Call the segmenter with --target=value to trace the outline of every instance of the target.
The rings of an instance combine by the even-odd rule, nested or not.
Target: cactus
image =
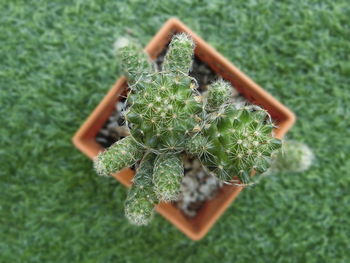
[[[130,89],[126,102],[130,105],[125,114],[125,118],[130,130],[130,135],[122,140],[117,142],[105,151],[99,154],[95,161],[95,167],[98,174],[109,175],[134,164],[142,158],[140,166],[137,170],[133,186],[128,195],[125,205],[125,212],[127,217],[132,223],[140,225],[145,224],[150,220],[154,204],[159,201],[172,201],[178,198],[182,178],[184,173],[180,153],[185,150],[185,146],[192,136],[201,130],[204,122],[204,103],[195,88],[195,81],[187,75],[191,68],[194,45],[193,41],[185,34],[178,34],[172,39],[161,72],[156,72],[155,67],[147,56],[138,45],[125,39],[119,40],[115,46],[117,54],[120,59],[123,70],[127,77]]]
[[[216,111],[221,107],[226,104],[230,102],[232,95],[232,91],[233,91],[232,87],[229,83],[222,80],[217,80],[219,81],[214,82],[208,90],[207,93],[206,98],[207,102],[206,105],[206,109],[209,111]]]
[[[283,142],[283,145],[281,149],[273,153],[272,157],[271,172],[303,172],[309,169],[315,159],[312,150],[306,145],[300,142],[294,141],[287,141],[289,140]]]
[[[206,108],[209,113],[207,117],[207,121],[203,130],[200,134],[195,135],[187,147],[188,152],[199,155],[202,162],[206,167],[223,181],[230,182],[235,175],[239,179],[240,183],[247,184],[250,182],[250,175],[254,172],[256,174],[260,174],[266,171],[270,165],[272,152],[281,147],[281,141],[277,139],[273,138],[273,130],[274,126],[268,113],[264,110],[257,106],[248,106],[237,109],[230,102],[230,95],[229,84],[220,80],[212,84],[207,95],[207,103]]]
[[[281,141],[273,138],[273,130],[274,126],[268,113],[257,106],[238,108],[232,103],[232,88],[230,84],[222,80],[213,83],[206,94],[202,97],[196,90],[195,81],[188,74],[191,68],[194,45],[193,41],[185,34],[174,35],[170,44],[161,71],[156,72],[155,67],[148,57],[138,45],[125,39],[118,41],[115,47],[124,72],[127,77],[130,89],[127,100],[129,106],[125,114],[127,125],[130,129],[130,135],[122,140],[117,142],[97,157],[95,161],[96,172],[102,175],[109,175],[134,164],[141,160],[125,203],[125,213],[130,222],[139,225],[147,224],[151,220],[155,204],[162,201],[174,201],[178,199],[184,171],[181,156],[182,152],[186,152],[199,158],[204,166],[221,180],[231,182],[236,176],[242,184],[248,184],[253,170],[257,174],[265,172],[271,164],[271,153],[281,146]]]
[[[109,148],[108,151],[103,152],[98,155],[94,162],[94,167],[98,175],[107,176],[119,171],[124,168],[134,165],[137,161],[141,159],[143,155],[143,150],[141,146],[130,136],[118,141]]]
[[[146,149],[152,150],[158,153],[177,152],[183,151],[186,140],[191,134],[196,133],[203,118],[203,104],[193,89],[192,79],[187,75],[191,65],[194,44],[186,35],[182,34],[174,37],[170,45],[169,50],[165,58],[164,67],[163,72],[154,72],[149,74],[144,78],[142,77],[136,80],[132,88],[137,90],[129,94],[127,101],[131,105],[126,114],[126,120],[132,126],[131,135]],[[126,50],[123,48],[119,51],[123,61],[129,61],[129,58],[137,57],[141,50],[127,48]],[[140,59],[142,66],[146,59]],[[129,70],[130,64],[127,69]]]
[[[132,224],[139,225],[146,225],[151,219],[153,214],[154,206],[157,202],[157,199],[153,190],[153,181],[152,183],[154,161],[156,156],[152,153],[148,153],[142,160],[138,168],[135,176],[133,180],[133,184],[130,190],[129,190],[127,198],[125,202],[125,212],[126,216]]]
[[[122,68],[124,74],[127,76],[130,87],[137,88],[140,86],[134,84],[138,82],[138,81],[146,77],[150,74],[154,72],[154,67],[151,62],[149,58],[141,49],[135,42],[133,42],[126,38],[120,38],[115,44],[114,48],[116,53],[117,53],[120,60],[120,64]]]
[[[172,154],[168,155],[160,155],[157,159],[154,167],[153,184],[154,182],[155,191],[160,202],[161,201],[170,201],[178,199],[181,183],[182,178],[184,173],[184,171],[180,154]]]

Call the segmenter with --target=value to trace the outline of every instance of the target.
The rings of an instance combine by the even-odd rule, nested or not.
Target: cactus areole
[[[126,167],[139,164],[125,204],[125,213],[130,222],[139,225],[147,224],[152,217],[154,204],[164,201],[176,201],[179,196],[181,182],[184,172],[181,155],[183,152],[196,156],[208,170],[224,181],[229,183],[236,182],[248,184],[251,178],[251,172],[262,173],[268,169],[272,152],[280,147],[280,141],[273,138],[272,131],[273,125],[267,112],[256,106],[236,108],[232,102],[232,86],[227,82],[219,80],[211,84],[206,95],[198,94],[196,80],[188,75],[192,64],[194,44],[191,38],[185,34],[179,34],[174,36],[170,44],[161,70],[157,72],[155,66],[148,57],[137,44],[127,39],[120,39],[115,46],[117,55],[124,72],[128,80],[130,91],[127,98],[128,108],[124,115],[130,131],[130,136],[118,141],[108,149],[98,155],[94,162],[95,168],[98,174],[107,176],[117,172]]]

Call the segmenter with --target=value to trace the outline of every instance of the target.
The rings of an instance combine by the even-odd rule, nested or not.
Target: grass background
[[[150,1],[142,0],[120,1],[50,1],[0,0],[0,238],[0,262],[350,262],[350,190],[350,138],[350,86],[350,7],[348,0],[300,1],[259,1],[255,0],[217,1]],[[100,178],[95,175],[90,161],[72,146],[70,138],[108,90],[120,73],[112,54],[112,44],[117,37],[130,34],[138,38],[144,46],[171,15],[178,17],[257,82],[297,114],[298,120],[288,137],[310,144],[316,154],[317,162],[311,171],[303,174],[279,174],[261,182],[257,187],[244,191],[203,240],[196,243],[190,241],[167,221],[159,216],[147,227],[135,228],[128,224],[123,215],[123,202],[127,191],[113,179]]]

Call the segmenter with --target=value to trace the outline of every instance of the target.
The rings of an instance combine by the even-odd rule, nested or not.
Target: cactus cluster
[[[178,198],[182,179],[184,172],[181,158],[181,154],[192,137],[200,131],[204,122],[204,105],[199,95],[196,91],[194,81],[188,74],[191,68],[194,44],[184,33],[175,37],[171,43],[164,62],[162,72],[156,72],[155,67],[148,57],[136,43],[123,39],[118,41],[115,47],[123,69],[128,79],[130,90],[126,103],[130,105],[125,113],[125,118],[130,129],[130,135],[114,144],[106,151],[98,155],[95,161],[96,172],[101,175],[110,175],[141,160],[134,179],[132,188],[129,192],[125,205],[125,212],[130,221],[136,224],[146,224],[151,216],[154,204],[160,201],[173,201]]]
[[[269,168],[271,161],[271,154],[281,146],[281,141],[272,137],[274,126],[271,121],[267,112],[259,107],[245,107],[237,109],[232,105],[228,104],[209,114],[208,121],[200,134],[195,135],[191,147],[189,150],[190,153],[199,155],[200,159],[205,166],[223,181],[228,181],[235,182],[239,184],[249,184],[251,175],[254,171],[255,175],[263,173]]]
[[[182,34],[176,37],[171,43],[163,65],[162,72],[155,72],[147,56],[137,45],[133,43],[119,49],[118,53],[129,81],[131,92],[126,101],[131,105],[125,115],[128,123],[132,128],[130,131],[134,139],[144,148],[157,153],[163,153],[177,151],[182,152],[188,137],[199,129],[203,118],[203,106],[198,95],[195,91],[193,81],[188,75],[192,63],[193,43],[186,35]]]
[[[198,157],[207,169],[224,181],[230,182],[236,180],[244,184],[249,183],[252,172],[261,173],[267,170],[270,164],[271,153],[281,146],[281,142],[273,137],[272,131],[274,127],[267,112],[256,106],[237,108],[231,103],[231,95],[233,90],[230,84],[224,81],[220,80],[212,84],[207,93],[202,95],[196,91],[196,82],[188,74],[191,69],[194,45],[190,37],[184,34],[178,34],[173,37],[164,61],[162,70],[157,72],[153,64],[148,57],[137,44],[124,40],[118,41],[116,47],[117,54],[129,83],[130,91],[127,99],[128,107],[125,116],[130,132],[129,136],[117,142],[108,149],[98,155],[95,161],[96,171],[101,175],[110,175],[126,167],[139,163],[133,182],[125,203],[125,212],[127,217],[132,223],[140,225],[148,223],[152,215],[154,205],[162,201],[174,201],[178,199],[182,179],[184,172],[181,156],[184,152]]]

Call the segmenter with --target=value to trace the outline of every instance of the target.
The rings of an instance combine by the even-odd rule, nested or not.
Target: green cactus
[[[217,80],[219,81],[214,82],[208,90],[207,93],[206,98],[207,102],[206,107],[207,111],[211,112],[212,111],[216,111],[221,107],[225,106],[226,104],[230,102],[232,95],[232,87],[229,83],[222,80]]]
[[[161,72],[156,72],[155,67],[147,56],[138,45],[125,39],[119,40],[116,44],[115,48],[131,90],[127,98],[127,102],[130,106],[125,114],[125,118],[129,127],[131,135],[117,142],[104,152],[98,155],[95,161],[96,172],[102,175],[109,175],[136,163],[147,153],[157,156],[156,162],[144,158],[135,176],[134,185],[130,191],[125,206],[125,212],[130,221],[136,224],[144,224],[149,221],[155,200],[166,201],[172,201],[178,198],[180,187],[180,183],[184,173],[180,153],[185,150],[185,146],[192,136],[200,131],[204,124],[204,104],[201,97],[196,90],[192,78],[188,76],[192,63],[194,43],[185,33],[174,36],[170,44]],[[140,187],[138,182],[142,182]]]
[[[108,176],[119,171],[124,168],[134,165],[136,162],[142,158],[144,151],[142,147],[130,136],[118,141],[109,148],[108,151],[103,152],[98,155],[94,162],[94,168],[98,174],[104,176]]]
[[[184,152],[197,156],[208,169],[222,180],[231,181],[235,176],[244,184],[249,183],[251,172],[262,173],[270,166],[271,152],[280,147],[281,142],[273,137],[272,131],[274,127],[267,112],[257,106],[238,109],[232,104],[232,88],[230,84],[224,81],[220,80],[212,84],[205,96],[201,96],[195,89],[194,81],[188,74],[191,68],[194,45],[193,41],[185,34],[174,35],[171,42],[161,72],[156,72],[155,67],[139,46],[125,39],[118,41],[116,45],[116,50],[125,74],[127,76],[130,89],[127,99],[129,107],[124,115],[131,134],[122,140],[117,142],[97,157],[95,161],[96,172],[102,175],[108,175],[141,161],[125,203],[125,213],[130,222],[139,225],[147,224],[151,220],[154,205],[161,201],[174,201],[178,199],[181,181],[184,173],[181,155]]]
[[[311,149],[306,145],[300,142],[294,141],[287,141],[289,140],[283,142],[282,148],[277,151],[273,153],[272,157],[271,172],[302,172],[308,170],[312,164],[315,158],[313,153]]]
[[[153,214],[154,206],[158,201],[154,192],[152,179],[153,175],[153,169],[154,161],[156,157],[153,153],[148,153],[142,160],[138,168],[135,176],[133,180],[133,184],[130,190],[129,190],[127,198],[125,202],[125,214],[131,223],[138,225],[146,225],[151,219]]]
[[[183,151],[186,140],[186,136],[188,137],[199,129],[203,118],[203,104],[195,92],[191,83],[191,78],[187,75],[190,68],[193,52],[193,43],[186,35],[182,34],[174,37],[172,41],[168,52],[165,58],[164,67],[162,72],[154,72],[148,75],[147,78],[140,78],[135,82],[136,92],[131,92],[128,97],[128,102],[131,106],[126,113],[126,120],[132,125],[131,134],[143,147],[161,153],[166,152]],[[122,48],[119,54],[123,57],[122,61],[128,61],[128,57],[136,57],[135,49],[126,49]],[[145,59],[141,59],[141,63],[144,64]]]
[[[185,34],[179,34],[174,37],[169,46],[169,51],[167,52],[163,66],[163,71],[171,72],[181,78],[184,76],[188,77],[187,76],[192,66],[192,62],[194,45],[193,41]]]
[[[236,109],[232,104],[228,104],[230,96],[229,85],[221,80],[211,85],[207,97],[207,109],[211,111],[208,115],[205,127],[201,133],[194,136],[192,140],[187,147],[188,152],[199,155],[202,162],[207,168],[222,180],[227,182],[231,181],[233,177],[237,176],[241,183],[246,184],[250,183],[250,176],[254,170],[256,175],[264,172],[269,168],[271,161],[271,155],[273,151],[281,147],[281,141],[273,137],[273,130],[274,126],[271,121],[270,117],[266,111],[257,106],[253,106]]]
[[[126,38],[120,38],[115,44],[115,51],[118,55],[123,72],[127,76],[129,87],[132,89],[136,89],[140,86],[134,85],[140,80],[148,79],[147,78],[148,75],[154,72],[154,67],[151,62],[147,54],[143,52],[140,46],[136,43]]]
[[[160,202],[161,201],[170,201],[178,199],[181,183],[184,172],[183,166],[180,154],[170,154],[168,155],[160,155],[157,159],[154,167],[153,184],[154,182],[155,191]]]

